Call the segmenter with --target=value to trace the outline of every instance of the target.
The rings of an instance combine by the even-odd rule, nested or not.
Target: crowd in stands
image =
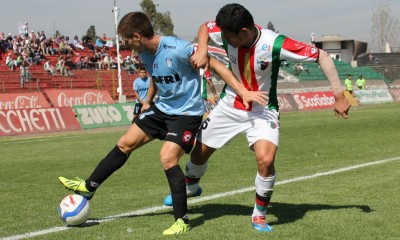
[[[26,27],[26,32],[16,35],[0,33],[0,57],[1,61],[5,61],[6,66],[12,71],[20,70],[22,79],[22,72],[29,72],[29,67],[33,65],[43,65],[43,69],[52,75],[73,75],[73,70],[96,69],[101,69],[106,70],[117,69],[117,55],[115,51],[111,51],[112,46],[109,47],[106,41],[110,39],[104,34],[102,37],[98,37],[94,41],[90,37],[84,36],[81,42],[76,35],[72,40],[67,36],[58,35],[55,37],[47,37],[44,31],[35,33],[32,29],[29,34]],[[137,69],[140,63],[137,54],[132,53],[123,58],[120,55],[120,61],[122,68],[130,73],[137,73]],[[49,56],[57,56],[57,63],[53,66],[50,60]]]

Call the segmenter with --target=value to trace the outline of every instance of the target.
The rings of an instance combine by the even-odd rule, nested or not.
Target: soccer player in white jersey
[[[229,85],[225,89],[225,96],[221,97],[217,105],[204,122],[197,136],[197,142],[191,154],[191,158],[186,167],[187,197],[201,194],[199,183],[200,177],[204,175],[207,168],[207,161],[214,152],[239,133],[245,133],[248,141],[249,148],[254,151],[258,169],[255,180],[256,198],[251,220],[253,228],[263,232],[267,232],[272,230],[265,220],[266,211],[272,195],[275,181],[275,173],[274,162],[279,142],[279,108],[277,98],[277,80],[281,59],[296,61],[309,61],[318,63],[330,82],[335,98],[334,111],[337,119],[340,115],[346,120],[350,104],[344,96],[336,69],[330,56],[324,51],[255,25],[252,16],[249,11],[239,4],[227,4],[219,10],[215,22],[208,22],[201,26],[198,33],[198,50],[191,58],[192,65],[196,68],[207,68],[207,44],[209,37],[223,47],[228,55],[231,70],[247,89],[253,91],[264,91],[269,93],[269,103],[265,106],[250,103],[249,107],[245,107],[245,102]],[[168,195],[164,200],[165,205],[170,205],[173,201]]]
[[[151,77],[147,96],[142,108],[142,113],[119,140],[116,145],[103,160],[99,163],[87,180],[78,178],[75,180],[59,177],[60,182],[68,189],[87,198],[91,199],[99,186],[112,174],[124,165],[130,155],[133,151],[155,139],[159,139],[164,141],[160,151],[160,159],[168,181],[172,195],[175,223],[162,233],[166,235],[178,234],[186,232],[190,229],[184,173],[179,165],[179,159],[184,153],[188,153],[192,150],[196,134],[201,123],[203,114],[205,110],[201,95],[201,81],[199,72],[190,65],[190,57],[194,52],[194,46],[186,41],[173,37],[155,35],[154,30],[148,17],[143,12],[132,12],[124,16],[119,23],[118,32],[127,43],[138,53],[140,58]],[[265,93],[250,92],[243,86],[225,66],[214,59],[209,59],[210,69],[217,72],[223,79],[246,99],[250,101],[254,100],[260,104],[265,102]],[[156,91],[158,96],[153,102]]]

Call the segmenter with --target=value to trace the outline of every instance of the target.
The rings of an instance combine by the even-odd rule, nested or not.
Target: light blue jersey
[[[198,71],[194,70],[190,64],[189,60],[194,51],[193,47],[189,42],[173,37],[166,36],[162,37],[157,51],[155,55],[144,53],[139,54],[140,59],[145,66],[152,79],[156,83],[158,90],[158,96],[154,101],[157,108],[164,113],[171,115],[178,115],[201,116],[205,113],[205,108],[202,101],[201,92],[201,80]]]
[[[138,92],[139,98],[145,101],[146,99],[147,93],[149,88],[150,82],[149,78],[146,76],[145,80],[140,77],[134,80],[133,87],[134,90]],[[139,101],[140,100],[136,99],[136,103],[139,103]]]

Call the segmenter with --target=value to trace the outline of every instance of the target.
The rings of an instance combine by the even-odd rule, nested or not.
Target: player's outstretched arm
[[[233,88],[233,89],[243,100],[245,107],[247,108],[249,107],[248,102],[255,102],[263,106],[265,106],[268,102],[268,96],[267,92],[261,91],[251,91],[247,90],[244,86],[233,74],[228,68],[217,60],[209,56],[209,66],[210,70],[218,74],[223,80],[226,83]]]
[[[319,55],[318,62],[322,70],[330,83],[332,89],[334,94],[335,98],[334,110],[336,118],[339,118],[340,114],[344,119],[348,119],[348,112],[351,106],[349,102],[345,96],[341,86],[340,80],[335,66],[332,59],[326,51],[320,49]]]

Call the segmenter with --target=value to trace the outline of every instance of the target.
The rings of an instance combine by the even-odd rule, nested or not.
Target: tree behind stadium
[[[168,11],[164,13],[159,13],[156,8],[159,4],[155,5],[152,0],[142,0],[140,4],[141,7],[143,12],[148,16],[151,21],[153,26],[156,33],[159,34],[167,36],[176,36],[176,35],[173,31],[174,27],[174,23],[173,25],[170,15],[170,12]]]
[[[399,19],[393,17],[391,11],[389,7],[384,5],[379,5],[377,10],[373,13],[372,20],[372,30],[371,28],[372,46],[373,52],[385,52],[386,43],[389,43],[392,47],[396,47],[399,50],[400,41],[399,43],[400,26]]]

